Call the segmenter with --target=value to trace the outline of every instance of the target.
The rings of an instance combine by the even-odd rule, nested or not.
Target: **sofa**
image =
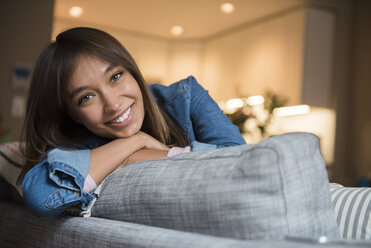
[[[371,247],[371,188],[350,188],[329,182],[323,158],[320,152],[318,137],[308,133],[292,133],[271,137],[257,144],[223,148],[214,150],[181,154],[172,157],[134,163],[114,172],[106,178],[96,191],[97,199],[90,210],[82,212],[75,208],[70,209],[64,214],[56,218],[49,219],[35,217],[22,202],[22,191],[15,181],[23,163],[18,142],[7,143],[0,146],[0,247],[318,247]]]

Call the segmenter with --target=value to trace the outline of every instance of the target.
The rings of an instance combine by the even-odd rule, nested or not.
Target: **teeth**
[[[116,123],[120,123],[126,120],[128,117],[131,111],[131,107],[129,107],[127,111],[126,110],[124,114],[123,112],[123,115],[117,119],[116,119],[110,122]]]

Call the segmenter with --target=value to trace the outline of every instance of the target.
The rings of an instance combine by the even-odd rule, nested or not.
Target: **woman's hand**
[[[155,159],[163,157],[167,157],[168,152],[169,148],[164,144],[157,140],[151,136],[141,131],[136,134],[136,135],[140,136],[143,140],[143,148],[135,152],[128,157],[118,168],[121,168],[131,163],[140,161],[149,160]]]
[[[136,135],[140,136],[143,140],[143,148],[153,149],[160,150],[164,150],[166,151],[170,149],[164,144],[157,140],[151,136],[141,131],[134,135]]]

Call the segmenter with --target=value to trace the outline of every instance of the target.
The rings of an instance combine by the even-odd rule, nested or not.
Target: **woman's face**
[[[109,138],[123,138],[132,136],[141,129],[145,113],[141,91],[137,82],[130,73],[126,71],[124,67],[110,64],[97,59],[91,56],[82,56],[79,63],[72,76],[67,87],[67,104],[70,116],[77,122],[83,125],[90,131],[99,136]]]

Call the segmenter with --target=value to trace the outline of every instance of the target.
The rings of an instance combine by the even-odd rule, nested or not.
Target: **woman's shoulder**
[[[185,95],[190,96],[195,93],[193,92],[196,91],[202,91],[204,90],[200,84],[198,82],[194,76],[190,76],[186,78],[173,83],[168,86],[163,85],[159,84],[153,84],[149,85],[149,88],[152,94],[155,98],[157,100],[163,99],[172,100],[172,99],[180,94],[184,94]]]

